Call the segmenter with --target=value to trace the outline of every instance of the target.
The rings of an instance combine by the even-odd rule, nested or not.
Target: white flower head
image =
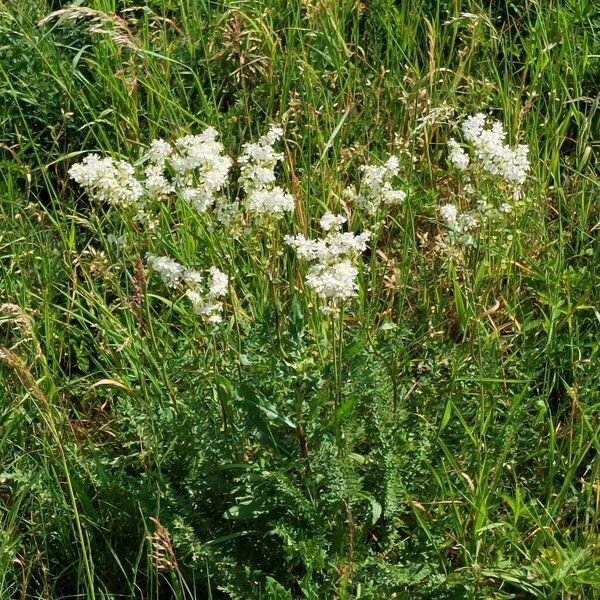
[[[146,258],[148,266],[157,273],[167,287],[174,288],[178,286],[181,282],[186,269],[176,261],[166,256],[159,256],[148,254]]]
[[[468,118],[462,124],[463,135],[473,146],[476,157],[485,171],[493,175],[497,176],[518,189],[525,181],[530,168],[528,154],[529,148],[525,145],[519,145],[513,148],[506,144],[506,133],[500,121],[493,121],[490,126],[486,126],[486,117],[482,112]],[[458,151],[451,148],[450,160],[454,163],[453,157],[460,161],[465,159],[458,156]]]
[[[144,182],[144,186],[148,194],[153,197],[167,196],[175,190],[174,186],[167,178],[164,173],[164,165],[151,163],[146,166],[145,173],[146,178]]]
[[[159,138],[152,141],[146,155],[149,161],[155,165],[163,166],[165,162],[173,153],[173,148],[171,144]]]
[[[246,195],[246,208],[250,211],[257,214],[277,216],[294,211],[295,205],[294,197],[276,185],[275,167],[284,158],[283,154],[275,150],[273,146],[283,137],[283,131],[280,127],[274,126],[255,143],[246,143],[243,147],[243,154],[237,159],[241,167],[240,182]]]
[[[183,200],[187,203],[199,213],[203,213],[213,206],[215,200],[215,196],[203,187],[181,187],[179,192]]]
[[[470,160],[468,155],[463,148],[459,145],[455,139],[451,138],[448,142],[449,152],[449,159],[452,164],[458,169],[462,171],[466,170],[468,168]]]
[[[224,273],[214,266],[209,271],[210,275],[208,295],[211,299],[215,299],[225,297],[228,291],[229,279],[228,275]]]
[[[394,205],[402,203],[406,198],[406,192],[394,187],[393,180],[399,174],[399,158],[391,155],[383,165],[361,165],[361,178],[358,189],[348,188],[344,191],[344,196],[369,214],[374,215],[381,205]]]
[[[454,204],[448,203],[440,207],[439,211],[442,218],[447,224],[451,224],[455,223],[458,215],[458,209]]]
[[[197,271],[193,269],[184,269],[181,278],[184,283],[189,286],[195,288],[201,284],[203,280],[203,276]]]
[[[460,245],[471,246],[475,244],[475,239],[471,233],[479,227],[479,221],[475,214],[471,212],[459,212],[458,208],[452,203],[448,203],[440,207],[439,212],[448,229],[446,235],[439,239],[443,240],[441,247],[448,249],[455,245]]]
[[[229,172],[233,162],[231,158],[225,154],[223,144],[217,140],[218,134],[214,128],[209,127],[199,135],[186,135],[175,140],[173,153],[169,157],[170,163],[176,174],[174,182],[176,190],[184,200],[200,213],[204,213],[221,199],[221,193],[229,181]]]
[[[109,157],[102,158],[97,154],[89,154],[79,163],[73,165],[69,170],[70,177],[85,189],[92,198],[102,201],[126,207],[131,206],[141,209],[144,204],[143,200],[144,190],[140,182],[136,179],[134,166],[126,161],[113,159]]]
[[[246,205],[249,210],[258,214],[267,214],[276,215],[293,211],[295,206],[294,196],[286,192],[281,187],[277,186],[270,189],[255,189],[248,196]]]
[[[465,137],[468,141],[474,143],[480,136],[486,121],[486,116],[482,113],[478,113],[465,119],[462,124],[462,130]]]
[[[213,265],[209,270],[207,284],[201,273],[193,269],[188,269],[169,257],[147,254],[147,263],[151,269],[158,273],[165,285],[170,288],[183,287],[185,291],[185,296],[189,299],[196,314],[201,315],[209,322],[218,324],[222,319],[223,304],[222,299],[227,295],[229,282],[228,276]]]
[[[324,232],[335,231],[339,231],[343,225],[347,220],[343,215],[336,215],[330,212],[326,212],[320,220],[320,225]]]
[[[322,217],[320,224],[326,235],[322,239],[310,240],[303,235],[285,236],[285,240],[288,245],[295,249],[297,256],[312,263],[309,268],[305,280],[306,284],[325,302],[324,310],[325,314],[335,314],[338,310],[337,304],[355,296],[358,289],[356,281],[358,270],[354,263],[359,255],[366,249],[370,233],[366,231],[358,235],[350,232],[341,232],[341,227],[346,221],[345,217],[328,212]]]
[[[196,290],[189,289],[185,293],[186,297],[189,299],[196,314],[205,318],[210,323],[218,323],[222,322],[222,312],[223,308],[222,303],[212,301]]]
[[[350,260],[346,259],[341,261],[330,264],[317,263],[310,267],[305,280],[308,286],[312,288],[323,300],[344,301],[356,296],[358,287],[355,280],[358,274],[358,269],[352,264]]]

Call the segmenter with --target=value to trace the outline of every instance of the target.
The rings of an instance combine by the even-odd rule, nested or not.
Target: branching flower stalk
[[[394,187],[394,180],[398,177],[400,165],[397,157],[392,155],[383,165],[361,165],[361,177],[358,185],[346,187],[342,195],[360,211],[371,217],[376,217],[376,222],[381,225],[390,208],[403,203],[406,199],[407,195],[405,191]]]
[[[452,137],[448,143],[448,161],[461,174],[465,184],[462,188],[465,197],[476,199],[476,204],[472,200],[470,206],[461,211],[454,202],[446,202],[439,208],[439,215],[446,228],[446,233],[440,243],[451,253],[462,247],[474,247],[478,244],[477,236],[487,228],[494,232],[498,230],[498,224],[507,220],[515,211],[530,169],[528,154],[529,148],[525,145],[509,146],[506,142],[506,133],[500,121],[491,121],[489,117],[482,113],[478,113],[465,119],[460,127],[467,144],[466,148],[462,146]],[[490,202],[481,185],[482,180],[492,184],[504,197],[504,201],[497,204]]]
[[[339,421],[339,413],[343,397],[342,392],[343,370],[344,327],[344,302],[342,302],[339,308],[339,312],[330,316],[332,356],[334,365],[334,388],[333,392],[334,422],[338,453],[342,454],[343,447],[342,438],[342,434]]]
[[[358,295],[358,285],[356,281],[358,270],[355,264],[359,256],[365,249],[371,234],[368,230],[358,235],[348,232],[343,232],[342,228],[346,221],[344,216],[326,212],[320,220],[321,228],[325,234],[323,238],[314,240],[308,239],[303,235],[285,236],[286,243],[295,250],[298,257],[310,263],[305,279],[306,286],[313,290],[322,303],[321,311],[329,319],[331,350],[331,355],[333,360],[334,382],[332,397],[334,409],[334,426],[339,449],[341,449],[341,433],[338,420],[342,397],[342,366],[344,319],[344,310],[346,302]]]
[[[280,350],[285,355],[281,339],[281,323],[279,289],[277,278],[280,254],[281,229],[278,225],[282,217],[293,212],[295,207],[295,200],[293,196],[278,185],[275,170],[278,164],[283,161],[285,155],[274,148],[283,138],[283,129],[273,125],[256,143],[244,143],[242,155],[238,159],[241,171],[239,181],[242,187],[245,197],[242,203],[246,210],[258,220],[259,227],[264,228],[262,238],[267,240],[267,255],[264,266],[276,321],[276,333]]]

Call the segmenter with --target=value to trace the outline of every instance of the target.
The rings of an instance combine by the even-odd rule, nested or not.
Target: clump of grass
[[[357,2],[254,0],[235,4],[156,0],[144,3],[91,0],[81,6],[38,0],[30,3],[0,2],[0,170],[0,459],[0,596],[12,597],[336,598],[595,598],[598,594],[599,391],[597,100],[598,21],[593,0],[519,3]],[[460,125],[479,112],[491,114],[478,130]],[[74,167],[92,152],[86,168]]]

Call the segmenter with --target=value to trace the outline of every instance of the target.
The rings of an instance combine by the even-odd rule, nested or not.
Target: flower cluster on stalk
[[[148,254],[146,260],[149,267],[158,274],[165,285],[170,288],[181,288],[185,290],[185,295],[191,302],[195,312],[211,323],[217,323],[222,321],[223,299],[228,292],[229,279],[227,275],[214,266],[209,269],[207,280],[200,272],[185,267],[176,261],[168,257]]]
[[[509,146],[506,142],[506,133],[501,122],[492,120],[482,113],[478,113],[465,119],[460,127],[467,144],[466,150],[454,137],[448,141],[448,160],[456,168],[465,174],[466,184],[462,190],[467,196],[478,194],[475,206],[461,210],[454,204],[446,203],[439,210],[440,216],[447,229],[446,242],[454,244],[475,245],[475,231],[486,224],[497,222],[514,209],[513,202],[520,197],[522,187],[526,180],[530,167],[527,145]],[[497,205],[493,204],[472,185],[478,172],[482,172],[492,177],[494,182],[500,181],[499,191],[506,196],[505,200]]]
[[[491,121],[484,113],[478,113],[466,118],[461,125],[462,134],[473,154],[474,161],[456,139],[452,138],[448,141],[448,159],[459,170],[466,171],[471,167],[475,168],[479,167],[485,172],[500,179],[514,194],[518,194],[521,186],[525,183],[530,167],[528,146],[523,144],[512,147],[506,143],[506,133],[501,121]]]
[[[399,172],[399,161],[396,156],[392,156],[382,165],[361,165],[361,179],[357,188],[349,187],[344,190],[344,196],[358,208],[365,211],[370,215],[375,215],[381,206],[389,206],[402,203],[406,198],[406,192],[394,187],[393,179],[397,177]]]
[[[369,230],[357,235],[350,232],[342,232],[342,227],[347,219],[341,215],[335,215],[328,212],[320,219],[320,225],[326,235],[322,238],[313,240],[307,238],[303,235],[285,236],[286,243],[294,249],[298,257],[311,263],[305,278],[306,285],[314,291],[324,303],[322,307],[323,312],[327,314],[337,313],[343,302],[357,295],[358,287],[356,280],[358,273],[356,265],[356,258],[365,251],[370,235]]]
[[[230,200],[225,193],[234,161],[227,155],[215,129],[209,126],[201,134],[180,136],[171,143],[162,139],[154,139],[136,166],[126,161],[90,154],[69,169],[70,177],[82,187],[91,198],[132,211],[135,219],[150,227],[155,224],[151,211],[152,203],[173,196],[180,198],[201,215],[212,209],[214,218],[226,225],[239,210],[240,204],[236,199]],[[277,126],[272,128],[256,142],[244,144],[242,154],[237,161],[240,166],[240,181],[244,195],[244,207],[251,213],[277,216],[294,210],[294,198],[276,184],[275,167],[283,158],[283,154],[274,150],[274,146],[283,136],[283,130]],[[192,269],[188,269],[169,257],[148,254],[147,265],[158,274],[167,287],[184,289],[196,313],[213,323],[221,320],[222,298],[226,295],[229,283],[228,276],[215,267],[211,267],[207,277]],[[111,241],[118,242],[112,235]]]
[[[295,205],[294,197],[276,184],[275,166],[283,160],[283,154],[274,150],[274,146],[283,136],[283,130],[279,127],[273,127],[255,143],[246,143],[243,147],[243,154],[237,159],[241,167],[240,181],[246,196],[245,205],[249,212],[259,214],[280,215],[286,213],[293,212]]]
[[[144,214],[146,204],[144,187],[136,177],[134,165],[124,160],[118,160],[108,157],[102,157],[97,154],[93,153],[83,158],[81,162],[72,166],[69,171],[70,177],[82,187],[88,195],[102,202],[106,202],[123,208],[134,207],[140,216]]]

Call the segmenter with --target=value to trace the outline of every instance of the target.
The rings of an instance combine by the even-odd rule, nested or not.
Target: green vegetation
[[[600,597],[600,13],[597,0],[235,0],[86,0],[0,0],[0,598],[311,599],[591,599]],[[228,155],[237,157],[275,123],[285,130],[276,181],[294,197],[295,211],[278,218],[256,217],[243,210],[226,226],[173,195],[151,205],[155,228],[136,220],[130,209],[100,201],[69,178],[69,169],[89,152],[137,163],[156,137],[169,141],[215,127]],[[481,199],[496,207],[513,197],[497,177],[475,170],[470,180],[447,160],[450,137],[467,148],[460,127],[465,118],[481,111],[504,123],[510,145],[528,144],[531,169],[510,214],[477,227],[467,244],[454,239],[439,210],[450,202],[465,211]],[[335,314],[325,314],[305,278],[308,266],[285,241],[284,235],[322,236],[318,222],[326,211],[346,215],[348,232],[372,231],[367,250],[356,257],[358,293]],[[166,256],[204,272],[213,265],[230,276],[221,323],[206,323],[180,288],[168,289],[147,263],[147,254]],[[360,181],[362,165],[382,165],[392,154],[400,160],[393,184],[408,196],[370,216],[343,192]],[[244,200],[236,164],[225,194]]]

